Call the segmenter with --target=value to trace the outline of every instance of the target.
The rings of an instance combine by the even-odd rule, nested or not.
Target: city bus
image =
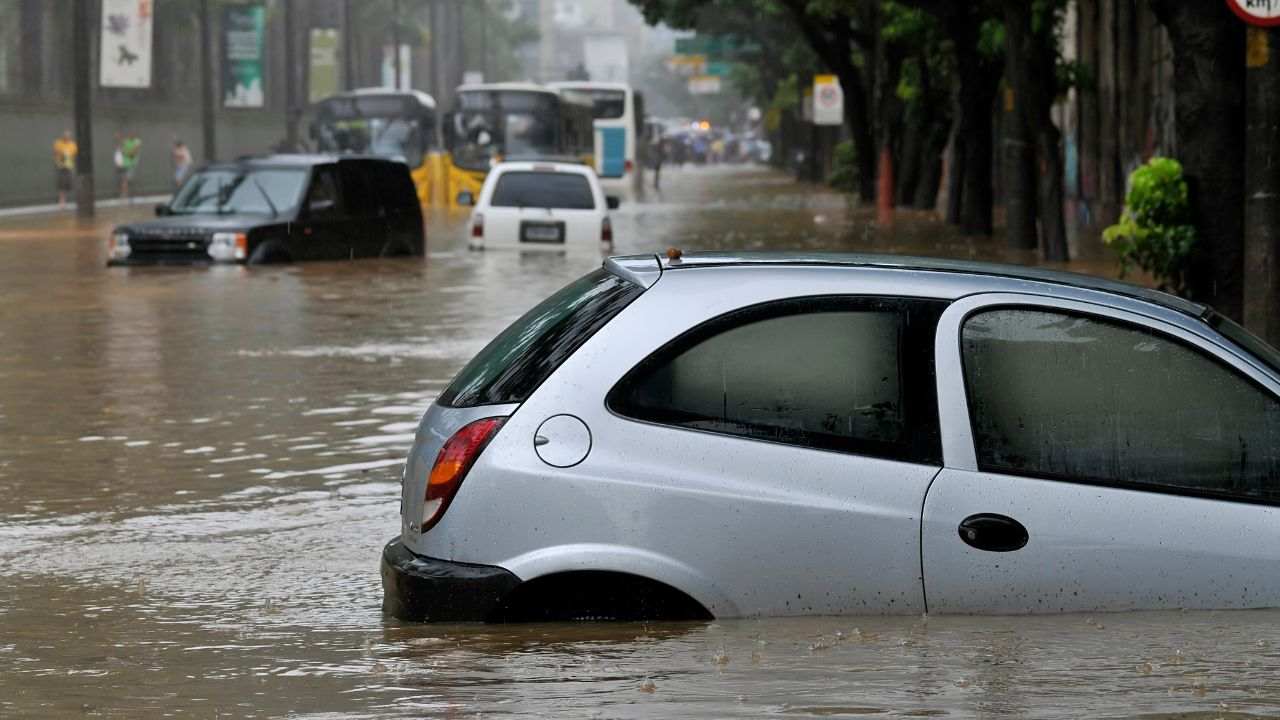
[[[639,160],[643,157],[644,127],[643,97],[627,84],[612,82],[571,81],[552,83],[554,88],[586,94],[593,102],[595,167],[602,180],[629,181],[638,185],[644,168]]]
[[[317,151],[326,153],[371,155],[402,160],[409,166],[420,203],[426,208],[432,204],[433,186],[443,182],[443,176],[436,127],[436,103],[429,94],[413,90],[400,91],[381,88],[368,88],[337,94],[318,101],[313,107],[313,121],[310,127],[311,138]]]
[[[466,192],[477,198],[489,168],[506,160],[556,159],[593,164],[593,118],[591,98],[580,93],[558,90],[531,83],[464,84],[457,89],[456,109],[445,118],[445,140],[448,151],[448,200],[455,207],[459,193]]]

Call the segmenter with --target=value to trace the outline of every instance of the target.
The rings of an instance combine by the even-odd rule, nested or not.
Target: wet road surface
[[[504,325],[540,298],[601,262],[598,255],[467,253],[455,224],[432,223],[429,258],[262,268],[104,268],[103,240],[110,220],[139,215],[141,208],[105,214],[98,227],[80,228],[64,217],[9,221],[0,227],[0,717],[639,717],[1262,717],[1280,715],[1280,612],[1153,613],[1037,618],[812,618],[636,625],[429,626],[397,623],[380,615],[380,548],[398,529],[398,473],[419,415],[463,363]],[[615,221],[618,250],[808,248],[887,251],[1029,261],[1002,251],[1003,240],[968,240],[938,229],[923,213],[902,213],[894,230],[876,229],[838,195],[813,191],[762,169],[666,171],[664,193],[624,204]],[[1095,248],[1083,248],[1087,260],[1072,267],[1102,273],[1111,267]]]

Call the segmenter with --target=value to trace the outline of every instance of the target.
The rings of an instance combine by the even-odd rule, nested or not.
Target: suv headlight
[[[213,260],[220,262],[232,262],[245,260],[247,256],[247,235],[243,233],[213,233],[207,252]]]
[[[127,259],[131,253],[131,248],[128,234],[123,232],[116,232],[111,235],[108,250],[110,259],[119,260]]]

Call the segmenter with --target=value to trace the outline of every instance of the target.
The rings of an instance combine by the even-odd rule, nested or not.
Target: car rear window
[[[570,172],[553,172],[521,171],[504,173],[498,180],[490,204],[494,207],[532,207],[589,210],[596,208],[590,184],[584,175]]]
[[[596,332],[644,291],[641,287],[600,269],[570,284],[536,306],[501,333],[465,366],[437,401],[442,405],[458,408],[523,402],[558,367]]]

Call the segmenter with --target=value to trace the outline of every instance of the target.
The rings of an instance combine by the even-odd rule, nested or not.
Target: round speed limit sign
[[[1267,27],[1280,26],[1280,0],[1226,0],[1229,7],[1244,21],[1253,25]]]

